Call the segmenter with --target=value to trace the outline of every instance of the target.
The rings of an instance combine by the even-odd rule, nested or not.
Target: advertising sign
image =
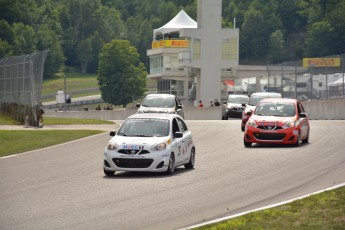
[[[303,67],[307,68],[310,67],[340,67],[340,58],[303,58]]]

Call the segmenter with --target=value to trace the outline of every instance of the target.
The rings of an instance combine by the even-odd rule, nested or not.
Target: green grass
[[[48,117],[44,117],[44,125],[79,125],[98,124],[114,124],[113,122],[104,120],[92,119],[86,119],[68,118],[60,118]]]
[[[201,227],[194,229],[201,230],[224,230],[231,229],[242,230],[253,229],[257,230],[270,229],[294,229],[308,230],[321,229],[345,229],[345,186],[337,189],[325,192],[292,202],[292,203],[268,209],[247,214],[242,216],[215,224]]]
[[[93,130],[47,130],[41,129],[39,130],[0,130],[0,157],[16,154],[27,151],[33,150],[50,146],[85,137],[92,135],[99,134],[105,131]],[[98,124],[114,124],[113,122],[101,120],[91,119],[82,119],[62,118],[58,118],[44,117],[44,125],[75,125]],[[18,123],[7,117],[0,115],[0,125],[19,125]]]
[[[0,125],[20,125],[21,123],[8,117],[4,116],[0,114]]]
[[[70,73],[66,73],[66,89],[67,93],[69,92],[73,92],[73,91],[100,87],[98,86],[97,75],[95,74],[84,74],[76,72],[72,72]],[[51,79],[47,79],[43,81],[41,95],[52,94],[56,94],[58,90],[62,89],[63,91],[64,89],[64,78],[63,73],[60,73],[55,76]],[[88,93],[81,93],[82,96],[85,96],[97,94],[98,93],[92,92]],[[45,101],[48,100],[55,100],[55,96],[51,99],[45,99]],[[70,95],[73,96],[77,96],[75,95]]]
[[[0,130],[0,157],[1,157],[28,151],[42,148],[70,141],[97,134],[101,133],[104,131],[94,130]]]

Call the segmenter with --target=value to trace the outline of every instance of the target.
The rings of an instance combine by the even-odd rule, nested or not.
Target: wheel
[[[115,173],[115,171],[109,171],[105,169],[104,170],[104,174],[107,176],[113,176]]]
[[[241,131],[244,132],[245,131],[245,127],[242,123],[241,125]]]
[[[298,133],[296,143],[294,144],[297,148],[300,144],[300,136]]]
[[[173,152],[170,156],[169,161],[168,168],[166,172],[167,175],[172,175],[174,173],[175,165],[175,158]]]
[[[187,169],[193,169],[195,165],[195,148],[192,148],[191,153],[190,159],[188,163],[183,166]]]
[[[251,147],[252,146],[252,142],[247,142],[244,137],[244,146],[247,147]]]
[[[309,143],[309,130],[306,138],[302,140],[302,143],[306,143],[305,144]]]

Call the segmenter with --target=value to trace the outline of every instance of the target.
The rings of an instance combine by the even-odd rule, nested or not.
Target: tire
[[[244,146],[247,147],[251,147],[252,146],[252,142],[248,142],[244,139],[246,138],[242,139],[244,140]]]
[[[192,148],[191,153],[190,159],[188,163],[183,166],[187,169],[193,169],[195,165],[195,148]]]
[[[166,172],[167,175],[172,175],[174,173],[175,167],[175,157],[173,153],[170,155],[169,161],[168,168]]]
[[[104,170],[104,174],[107,176],[113,176],[115,173],[115,171],[109,171],[105,169]]]
[[[309,130],[306,138],[302,140],[302,143],[306,144],[309,143]]]
[[[300,140],[300,135],[298,134],[296,142],[294,145],[297,147],[299,146],[301,141]]]

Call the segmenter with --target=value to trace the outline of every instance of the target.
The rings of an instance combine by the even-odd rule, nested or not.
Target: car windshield
[[[173,97],[146,97],[142,103],[142,106],[146,107],[150,107],[167,108],[171,108],[175,106],[175,102]]]
[[[282,97],[278,95],[280,94],[275,95],[277,94],[274,94],[270,95],[255,95],[251,96],[248,102],[248,105],[255,106],[263,99],[268,98],[278,98]]]
[[[156,136],[161,137],[170,135],[169,134],[169,121],[168,119],[146,118],[133,118],[125,121],[116,134],[122,136],[127,136],[134,137],[132,136],[147,137],[152,137]]]
[[[256,108],[254,113],[255,115],[264,116],[271,116],[288,117],[295,116],[296,114],[295,107],[293,103],[273,102],[268,102],[266,103],[260,103]]]
[[[243,96],[231,97],[231,96],[229,97],[227,102],[229,103],[244,104],[248,103],[249,98],[244,96],[242,97]]]

